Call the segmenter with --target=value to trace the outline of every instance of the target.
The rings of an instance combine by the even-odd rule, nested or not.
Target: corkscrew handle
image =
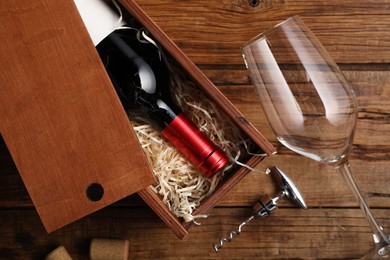
[[[269,169],[272,177],[273,177],[275,181],[279,186],[281,190],[281,192],[280,196],[286,196],[287,198],[298,206],[304,209],[307,209],[307,207],[302,194],[298,188],[288,175],[286,174],[276,166],[274,166]],[[276,200],[280,198],[279,196]]]

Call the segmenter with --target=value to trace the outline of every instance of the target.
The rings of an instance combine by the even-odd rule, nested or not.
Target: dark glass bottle
[[[222,150],[209,140],[183,112],[172,101],[170,97],[169,84],[169,71],[162,60],[156,47],[151,44],[145,44],[137,39],[135,30],[119,29],[114,31],[104,38],[96,47],[104,64],[119,97],[123,105],[130,117],[143,120],[149,123],[158,130],[193,164],[206,176],[211,176],[218,172],[227,164],[228,160]]]

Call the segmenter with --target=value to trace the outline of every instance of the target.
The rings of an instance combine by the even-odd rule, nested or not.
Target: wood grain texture
[[[88,259],[89,244],[93,238],[127,239],[130,246],[129,259],[310,259],[357,259],[371,248],[371,234],[365,220],[358,209],[347,209],[319,208],[306,210],[301,210],[294,208],[283,208],[278,210],[270,218],[255,219],[249,224],[243,227],[242,233],[234,238],[233,242],[224,244],[223,248],[216,254],[212,248],[212,244],[218,242],[220,237],[226,236],[228,231],[235,229],[252,211],[247,208],[217,208],[212,211],[208,219],[201,220],[202,225],[192,229],[189,235],[183,240],[179,240],[150,209],[105,208],[71,225],[67,226],[48,235],[43,229],[36,213],[32,210],[9,210],[2,212],[0,226],[2,233],[0,240],[0,256],[4,259],[41,259],[59,245],[63,245],[74,259]],[[387,218],[387,210],[380,209],[375,211],[385,228],[389,228],[390,224]]]
[[[60,1],[49,3],[45,1],[8,1],[0,3],[2,14],[0,18],[2,43],[0,47],[1,62],[0,67],[1,74],[0,109],[0,130],[31,197],[48,232],[55,230],[88,214],[123,198],[155,182],[143,152],[96,52],[73,3],[68,1]],[[93,201],[87,197],[86,190],[93,183],[100,185],[104,190],[101,200]]]
[[[143,9],[182,50],[197,64],[242,64],[242,60],[239,47],[245,42],[266,29],[291,16],[299,15],[302,19],[313,31],[338,63],[388,63],[390,59],[390,51],[389,2],[385,0],[377,1],[373,0],[364,2],[350,0],[341,2],[336,0],[321,1],[262,0],[258,6],[251,7],[246,0],[226,0],[215,2],[206,0],[178,2],[174,0],[163,0],[156,2],[152,0],[136,1]]]
[[[62,243],[75,259],[87,259],[89,241],[94,237],[130,239],[131,259],[353,259],[358,259],[372,247],[370,230],[352,195],[336,172],[330,168],[292,153],[277,143],[259,105],[243,64],[239,48],[241,44],[262,30],[292,15],[299,14],[320,39],[338,63],[355,90],[359,100],[359,114],[357,134],[351,159],[352,168],[357,182],[383,227],[390,232],[390,152],[389,147],[390,89],[389,36],[390,2],[386,0],[352,1],[280,1],[263,0],[259,6],[252,8],[243,0],[206,1],[136,0],[138,4],[229,99],[277,148],[279,154],[266,159],[257,167],[261,169],[276,164],[294,180],[302,191],[309,207],[307,211],[297,209],[288,201],[280,200],[281,208],[268,218],[254,220],[251,224],[243,228],[244,232],[215,255],[211,245],[251,214],[250,206],[264,193],[272,194],[276,191],[268,175],[250,173],[222,200],[207,219],[201,220],[202,225],[193,227],[185,239],[179,240],[153,212],[136,196],[129,197],[51,234],[46,234],[4,145],[0,152],[0,258],[11,259],[39,259]]]

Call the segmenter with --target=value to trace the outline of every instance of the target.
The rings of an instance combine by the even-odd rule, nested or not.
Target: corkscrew
[[[291,179],[283,172],[282,172],[278,167],[274,166],[268,170],[278,186],[280,190],[272,199],[268,194],[261,197],[256,203],[253,207],[253,214],[243,222],[239,225],[237,230],[231,231],[228,233],[228,237],[221,238],[218,244],[214,243],[213,247],[216,252],[223,247],[224,242],[231,242],[234,236],[240,234],[243,226],[247,224],[256,217],[262,218],[267,216],[271,214],[277,207],[276,201],[283,197],[286,197],[303,209],[307,209],[304,199],[301,193],[297,187]]]

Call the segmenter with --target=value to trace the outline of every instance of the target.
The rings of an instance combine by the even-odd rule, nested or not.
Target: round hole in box
[[[87,198],[91,201],[97,201],[101,200],[104,194],[104,190],[103,186],[97,183],[93,183],[89,185],[86,190],[86,194]]]
[[[248,0],[248,2],[249,6],[253,7],[257,7],[260,3],[262,0]]]

